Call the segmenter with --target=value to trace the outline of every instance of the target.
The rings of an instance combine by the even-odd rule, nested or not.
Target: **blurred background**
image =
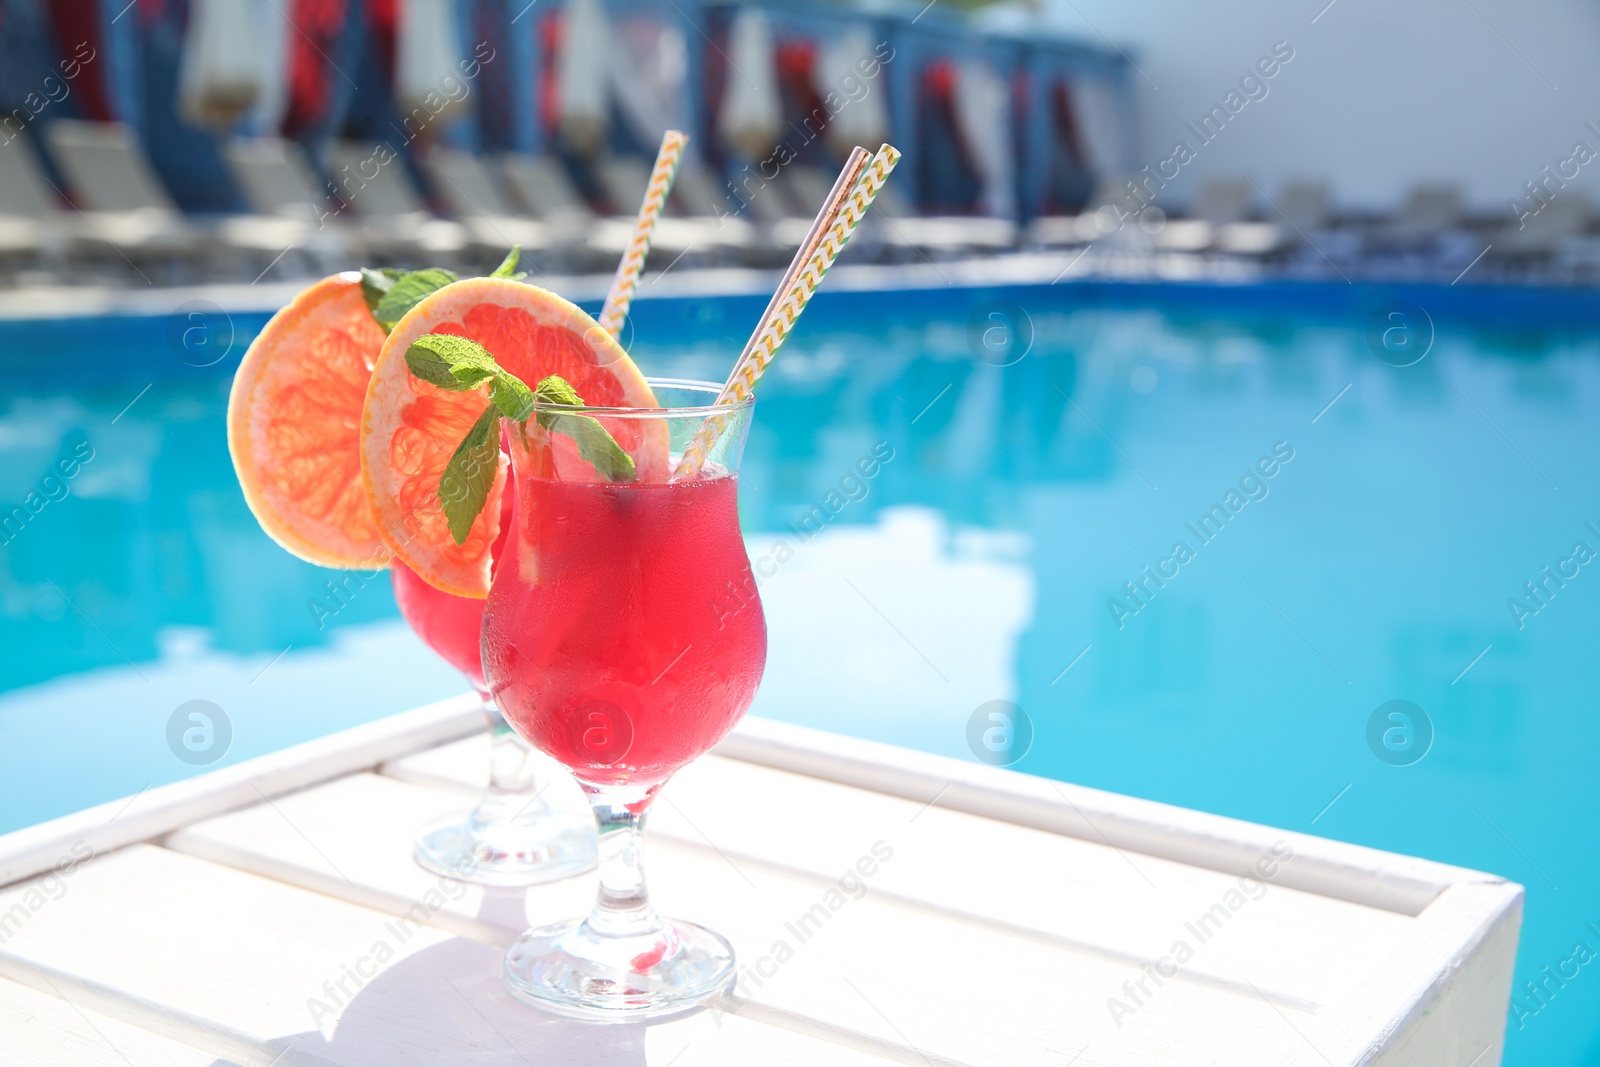
[[[399,621],[386,573],[324,571],[289,556],[262,534],[240,495],[223,434],[227,389],[242,353],[270,315],[312,279],[365,264],[487,272],[515,243],[538,282],[596,309],[628,234],[663,129],[693,136],[623,340],[646,373],[722,379],[852,145],[893,142],[905,159],[763,384],[741,485],[742,516],[769,621],[772,654],[754,713],[1500,873],[1528,887],[1505,1063],[1600,1066],[1600,979],[1573,960],[1600,951],[1597,685],[1600,401],[1600,225],[1592,202],[1600,143],[1600,10],[1577,2],[1307,0],[775,3],[620,0],[0,0],[0,744],[0,834],[444,697],[463,686]],[[227,723],[226,737],[200,756],[168,743],[171,717],[195,700]],[[999,751],[976,740],[997,707],[1013,726]]]
[[[1472,263],[1475,278],[1587,280],[1598,255],[1585,170],[1600,142],[1583,105],[1600,79],[1583,60],[1600,16],[1586,5],[1553,1],[1524,12],[1425,0],[1395,10],[1336,1],[1309,13],[1246,0],[1197,5],[937,0],[921,5],[678,3],[674,0],[413,0],[336,0],[90,3],[7,0],[0,23],[0,258],[21,282],[267,280],[307,276],[354,256],[476,261],[513,242],[562,270],[600,269],[626,231],[603,223],[633,213],[660,130],[681,127],[695,136],[661,251],[695,264],[771,265],[798,241],[835,164],[852,145],[891,139],[908,155],[887,214],[938,221],[877,225],[863,255],[894,263],[1020,250],[1089,249],[1079,268],[1148,273],[1247,271],[1307,277],[1454,278]]]

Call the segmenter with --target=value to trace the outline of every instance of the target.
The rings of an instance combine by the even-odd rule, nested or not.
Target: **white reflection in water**
[[[328,645],[304,650],[291,648],[274,663],[275,654],[239,655],[210,648],[204,627],[167,627],[158,634],[159,660],[90,670],[0,695],[0,783],[28,783],[24,789],[5,788],[0,811],[0,833],[192,775],[197,769],[176,759],[169,750],[165,726],[176,708],[189,701],[206,700],[220,707],[230,720],[232,737],[227,753],[215,766],[232,763],[462,692],[467,687],[457,672],[426,651],[404,622],[394,621],[335,629]],[[42,754],[69,751],[60,774],[38,774]]]
[[[966,719],[984,701],[1017,698],[1016,642],[1033,620],[1034,586],[1031,570],[1022,561],[1030,546],[1021,535],[952,529],[940,512],[920,507],[886,508],[872,525],[829,527],[803,545],[760,586],[769,629],[769,655],[765,678],[752,713],[963,756]],[[772,534],[749,534],[746,539],[753,559],[770,554],[780,539]]]

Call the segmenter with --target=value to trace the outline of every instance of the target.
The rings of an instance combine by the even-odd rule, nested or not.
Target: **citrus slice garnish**
[[[561,375],[591,407],[654,407],[657,401],[637,367],[612,337],[576,305],[544,289],[507,279],[473,278],[447,285],[420,301],[396,325],[384,343],[372,375],[362,413],[360,437],[362,475],[372,516],[388,548],[429,584],[455,595],[485,598],[489,586],[491,551],[500,525],[500,498],[507,478],[505,462],[464,542],[456,544],[438,498],[440,479],[452,454],[489,402],[489,386],[467,391],[446,391],[411,374],[405,356],[415,339],[432,332],[465,336],[486,348],[500,365],[532,388],[547,375]],[[619,441],[638,461],[641,480],[667,476],[666,442],[653,437]]]
[[[372,516],[362,479],[359,444],[360,414],[372,370],[386,337],[364,301],[358,272],[342,272],[311,285],[271,318],[246,352],[233,380],[228,409],[228,442],[238,478],[249,507],[264,530],[288,552],[319,565],[345,568],[382,566],[390,555]]]

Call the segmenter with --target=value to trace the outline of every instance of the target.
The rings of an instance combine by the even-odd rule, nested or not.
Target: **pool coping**
[[[1246,263],[1195,262],[1191,257],[1158,258],[1140,270],[1120,269],[1114,261],[1080,269],[1080,257],[1070,253],[1026,252],[1002,256],[905,264],[846,264],[832,269],[823,294],[937,294],[951,289],[1017,291],[1057,288],[1082,294],[1140,299],[1181,294],[1205,300],[1306,304],[1332,310],[1352,304],[1369,311],[1379,303],[1372,297],[1424,299],[1434,306],[1476,317],[1497,311],[1536,312],[1600,324],[1600,290],[1587,286],[1490,283],[1464,285],[1406,278],[1345,280],[1285,277]],[[287,282],[206,284],[146,289],[103,286],[26,286],[0,291],[0,322],[43,322],[67,320],[165,317],[196,303],[239,314],[270,314],[285,305],[312,280],[301,279]],[[635,299],[635,310],[681,301],[769,296],[782,276],[777,269],[718,267],[685,269],[647,276]],[[582,305],[600,305],[610,284],[610,275],[539,275],[531,280]]]

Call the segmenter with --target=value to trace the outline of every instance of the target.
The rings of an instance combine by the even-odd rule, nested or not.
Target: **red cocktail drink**
[[[682,482],[581,483],[518,475],[517,496],[521,507],[503,568],[517,579],[496,582],[491,589],[484,633],[491,692],[507,718],[528,741],[569,767],[586,784],[633,784],[653,787],[716,744],[748,709],[765,665],[766,632],[736,512],[737,475],[723,473]]]
[[[481,630],[486,601],[443,592],[425,581],[397,558],[390,565],[394,596],[402,616],[425,645],[465,676],[476,689],[486,693],[481,654]]]
[[[413,856],[423,868],[456,879],[494,886],[525,886],[555,880],[589,869],[596,862],[592,830],[573,813],[558,813],[539,796],[532,753],[490,700],[484,677],[481,637],[486,601],[438,590],[396,557],[390,565],[396,603],[411,628],[430,649],[462,673],[483,698],[491,740],[489,786],[477,808],[463,816],[452,816],[424,826],[415,837]],[[502,531],[509,531],[512,492],[503,494]],[[506,539],[501,535],[493,550],[497,560]]]
[[[718,934],[690,923],[663,920],[651,907],[640,863],[639,831],[656,791],[675,771],[712,748],[740,720],[755,696],[765,663],[766,629],[737,514],[738,464],[754,401],[712,406],[720,388],[711,383],[650,381],[661,408],[593,408],[539,402],[510,444],[516,515],[491,587],[484,622],[484,667],[490,691],[515,729],[528,741],[572,769],[594,809],[599,837],[599,892],[589,917],[529,930],[508,950],[504,972],[511,992],[550,1011],[586,1019],[638,1019],[675,1013],[726,990],[735,978],[732,948]],[[706,464],[687,474],[676,471],[681,455],[707,440]]]

